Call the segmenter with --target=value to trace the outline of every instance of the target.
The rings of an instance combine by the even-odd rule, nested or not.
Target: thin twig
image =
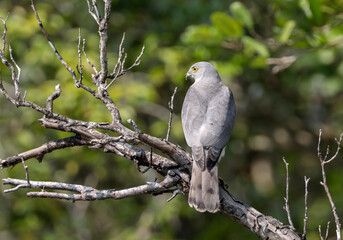
[[[325,240],[327,240],[329,235],[329,233],[330,221],[328,221],[326,229]]]
[[[122,46],[125,39],[125,32],[124,32],[122,37],[121,42],[119,46],[118,55],[118,59],[116,64],[111,74],[109,75],[108,76],[109,79],[113,79],[112,80],[105,88],[106,89],[108,89],[115,80],[119,77],[123,75],[132,69],[140,64],[141,58],[144,52],[145,46],[143,45],[140,53],[137,57],[134,63],[129,67],[125,69],[124,67],[126,59],[127,59],[127,53],[125,53],[125,49]]]
[[[145,46],[143,45],[140,53],[133,64],[128,68],[124,68],[124,64],[127,56],[126,52],[124,55],[124,58],[119,65],[121,67],[116,71],[118,72],[113,72],[109,75],[108,76],[109,79],[114,79],[114,80],[119,77],[123,75],[129,71],[133,68],[139,65],[141,60],[141,58],[144,52],[145,48]],[[114,81],[112,80],[110,84],[109,85]],[[108,89],[108,86],[107,87]]]
[[[336,207],[335,205],[327,184],[325,165],[329,163],[336,158],[341,148],[341,143],[343,139],[343,134],[340,135],[340,139],[338,141],[336,138],[337,148],[337,149],[335,153],[331,158],[327,160],[329,153],[329,147],[327,147],[326,154],[324,158],[322,156],[320,148],[321,143],[322,131],[320,128],[319,133],[318,143],[317,152],[318,156],[321,166],[322,178],[321,185],[323,186],[331,206],[332,212],[335,220],[336,228],[336,234],[337,240],[341,240],[341,226],[338,214],[337,215]]]
[[[292,221],[291,216],[289,204],[289,174],[288,167],[289,163],[283,157],[284,164],[285,162],[286,170],[286,197],[284,198],[285,202],[285,203],[284,207],[283,207],[287,214],[288,221],[290,225],[290,226],[294,228],[294,225]]]
[[[17,69],[17,73],[15,78],[13,79],[14,83],[15,91],[15,95],[18,100],[20,100],[20,94],[19,81],[21,72],[21,68],[19,67],[14,59],[13,55],[12,54],[12,49],[10,45],[9,44],[9,48],[10,58],[13,63]]]
[[[124,31],[120,44],[119,43],[118,55],[118,59],[116,65],[115,65],[113,70],[112,72],[113,74],[117,72],[118,73],[120,72],[123,66],[122,67],[121,60],[122,56],[125,51],[123,47],[122,48],[125,38],[125,33]]]
[[[137,125],[134,120],[130,119],[128,119],[127,122],[134,128],[135,132],[140,133],[138,134],[142,133],[142,132]]]
[[[175,87],[174,91],[171,97],[171,99],[168,104],[169,109],[170,113],[169,119],[168,126],[167,134],[165,140],[168,141],[169,139],[171,129],[173,113],[174,109],[174,99],[177,89],[177,87]]]
[[[5,52],[6,46],[6,40],[7,28],[6,23],[8,19],[9,15],[9,12],[7,16],[4,20],[0,15],[0,19],[2,20],[4,31],[3,29],[2,42],[2,52]]]
[[[175,189],[173,192],[173,194],[168,200],[167,198],[167,202],[169,202],[175,198],[178,194],[180,194],[184,195],[184,192],[183,191],[179,189]]]
[[[114,76],[112,80],[105,88],[105,89],[109,89],[107,88],[112,85],[113,82],[117,79],[119,75],[123,70],[124,64],[124,60],[122,60],[123,52],[125,55],[125,51],[123,47],[122,46],[125,39],[125,32],[124,32],[120,43],[119,46],[118,55],[118,59],[116,64],[114,68],[112,73]]]
[[[304,179],[305,184],[305,188],[304,205],[304,209],[305,207],[304,214],[304,222],[302,238],[305,239],[306,239],[307,229],[308,213],[308,183],[310,179],[305,176]]]
[[[81,31],[79,28],[78,44],[78,51],[79,63],[76,67],[80,76],[79,81],[79,85],[78,83],[76,87],[80,87],[78,86],[82,83],[83,77],[83,67],[82,62],[81,49],[80,45],[81,47]]]
[[[88,63],[93,69],[96,75],[98,75],[98,72],[94,65],[92,64],[87,55],[85,49],[86,41],[87,40],[83,39],[83,43],[82,50],[85,56]]]
[[[318,228],[319,232],[319,235],[321,240],[327,240],[328,239],[328,235],[329,231],[330,222],[329,220],[326,227],[326,231],[325,238],[323,238],[321,229],[321,225],[320,224]]]
[[[22,163],[24,167],[26,176],[27,186],[31,186],[29,178],[28,168],[26,164],[25,165],[25,161],[23,157],[22,159]]]
[[[100,17],[99,11],[98,7],[96,3],[96,0],[92,0],[92,4],[90,4],[89,0],[86,0],[88,6],[88,10],[91,16],[94,18],[98,25],[99,25]]]
[[[31,0],[31,8],[33,9],[35,16],[43,34],[48,42],[50,46],[54,52],[59,61],[62,63],[67,70],[72,76],[75,84],[77,85],[78,84],[78,80],[76,76],[75,72],[65,61],[58,51],[54,45],[51,41],[48,34],[47,33],[39,16],[34,4],[34,0]]]
[[[322,236],[321,225],[319,225],[318,229],[319,235],[321,240],[324,240]]]

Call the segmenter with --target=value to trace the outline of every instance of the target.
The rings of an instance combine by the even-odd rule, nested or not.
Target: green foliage
[[[220,33],[226,37],[235,39],[236,38],[240,38],[242,35],[242,28],[238,21],[226,14],[222,12],[216,12],[211,15],[211,21],[214,26],[220,31]]]
[[[251,30],[253,29],[253,20],[251,15],[247,8],[240,2],[234,2],[230,5],[230,9],[235,18],[236,19],[244,26]]]
[[[171,140],[187,148],[183,136],[180,118],[180,111],[184,95],[191,83],[183,78],[189,67],[196,61],[211,61],[217,68],[224,83],[231,87],[234,94],[237,108],[236,124],[224,158],[220,164],[220,175],[227,182],[232,193],[264,213],[287,223],[283,207],[285,172],[282,156],[290,163],[290,201],[293,220],[298,230],[303,228],[303,176],[312,177],[309,186],[309,214],[308,239],[318,239],[318,224],[324,226],[328,220],[332,221],[331,210],[320,182],[320,170],[316,150],[318,129],[323,128],[323,151],[328,143],[335,150],[334,138],[342,131],[343,113],[342,99],[343,85],[343,31],[342,16],[343,4],[341,0],[255,1],[155,1],[113,1],[109,43],[109,61],[112,69],[117,60],[117,51],[123,32],[127,32],[124,48],[128,51],[127,67],[134,61],[143,44],[147,47],[141,65],[117,80],[109,90],[121,113],[124,123],[129,118],[133,118],[142,130],[158,137],[165,137],[169,113],[167,106],[175,86],[179,89],[176,95]],[[165,203],[168,196],[142,196],[123,200],[86,203],[72,203],[48,199],[27,199],[23,190],[0,197],[0,239],[210,239],[256,239],[248,231],[225,216],[197,213],[188,207],[186,196],[178,196],[169,203]],[[43,106],[56,85],[61,83],[62,93],[54,105],[56,112],[77,119],[103,122],[111,119],[103,105],[89,94],[74,87],[73,80],[57,59],[42,35],[28,3],[5,0],[0,2],[0,16],[5,17],[9,11],[7,42],[12,46],[14,58],[22,69],[21,82],[22,92],[27,91],[27,99]],[[143,175],[138,173],[133,163],[126,159],[81,147],[50,153],[40,164],[33,159],[27,162],[32,180],[62,181],[84,184],[101,189],[110,188],[120,189],[141,184],[159,177],[151,170]],[[86,1],[36,1],[37,8],[44,25],[58,50],[71,67],[77,64],[78,29],[86,40],[86,52],[93,64],[98,68],[98,34],[93,18],[89,16]],[[17,109],[0,95],[0,158],[11,156],[38,146],[50,140],[69,136],[65,133],[43,129],[36,120],[43,116],[27,109]],[[342,154],[327,167],[328,182],[340,216],[342,216]],[[26,174],[19,164],[13,170],[1,170],[0,176],[23,178]],[[9,71],[1,64],[1,75],[5,86],[13,94]],[[279,65],[270,60],[293,55],[295,63]],[[91,75],[92,69],[83,57],[84,71]],[[92,87],[90,76],[85,75],[84,83]],[[333,224],[330,226],[330,236],[335,236]],[[1,185],[0,190],[7,188]]]

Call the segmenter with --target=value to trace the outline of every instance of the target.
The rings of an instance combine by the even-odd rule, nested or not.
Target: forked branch
[[[337,240],[341,240],[341,225],[338,214],[337,213],[336,207],[329,189],[327,182],[326,175],[325,166],[332,161],[337,158],[339,152],[341,148],[341,144],[343,139],[343,134],[341,134],[339,140],[336,139],[337,148],[335,153],[334,154],[330,159],[329,156],[330,151],[329,146],[327,146],[325,155],[324,158],[321,152],[321,144],[322,132],[321,128],[319,132],[318,143],[317,152],[318,156],[321,166],[322,179],[321,184],[323,186],[330,204],[335,221],[336,227],[336,234]]]

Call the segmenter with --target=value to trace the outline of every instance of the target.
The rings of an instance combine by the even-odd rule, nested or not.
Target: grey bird
[[[186,75],[186,79],[194,79],[195,81],[190,87],[187,92],[183,103],[181,116],[183,129],[187,144],[191,147],[193,160],[191,180],[188,201],[190,207],[194,207],[198,212],[218,212],[220,205],[218,175],[218,161],[221,154],[222,150],[228,141],[232,131],[235,119],[235,105],[233,95],[230,89],[224,85],[216,69],[209,62],[198,62],[191,66]]]

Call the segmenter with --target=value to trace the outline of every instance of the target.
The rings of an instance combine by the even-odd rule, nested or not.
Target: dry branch
[[[304,179],[305,185],[304,203],[304,220],[303,231],[302,238],[305,239],[306,239],[307,230],[308,214],[308,185],[310,178],[307,178],[305,175]]]
[[[336,159],[341,148],[341,144],[343,139],[343,134],[341,134],[339,140],[336,139],[337,148],[335,153],[332,157],[328,159],[329,153],[329,146],[327,146],[325,155],[323,158],[323,156],[320,149],[321,144],[322,130],[320,129],[319,133],[317,151],[318,156],[321,166],[322,180],[321,185],[323,186],[328,199],[331,206],[332,212],[335,220],[336,228],[336,234],[337,240],[341,240],[341,225],[338,214],[337,213],[336,207],[330,192],[327,182],[326,176],[325,165]]]
[[[177,89],[177,87],[175,87],[173,94],[172,94],[170,102],[168,104],[169,109],[170,113],[169,119],[168,126],[167,134],[165,140],[168,141],[169,139],[171,129],[173,113],[174,109],[174,99]]]
[[[290,224],[290,226],[294,228],[294,226],[293,222],[291,218],[291,214],[289,204],[289,172],[288,168],[289,164],[285,159],[284,157],[283,159],[286,169],[286,195],[284,199],[285,201],[284,210],[286,211],[289,224]]]
[[[146,194],[158,194],[166,192],[170,192],[169,188],[171,188],[176,185],[180,177],[174,173],[171,173],[166,176],[164,180],[160,182],[149,182],[143,185],[126,189],[120,190],[108,189],[110,190],[98,190],[91,187],[81,185],[56,182],[35,181],[31,181],[28,183],[24,180],[9,178],[3,179],[4,184],[12,185],[17,186],[11,189],[5,190],[5,192],[12,192],[21,188],[40,189],[43,191],[39,192],[28,192],[27,195],[28,197],[51,198],[56,198],[65,200],[78,201],[89,201],[109,199],[120,199],[128,197]],[[47,189],[65,191],[72,192],[76,193],[70,193],[50,192],[46,191]]]

